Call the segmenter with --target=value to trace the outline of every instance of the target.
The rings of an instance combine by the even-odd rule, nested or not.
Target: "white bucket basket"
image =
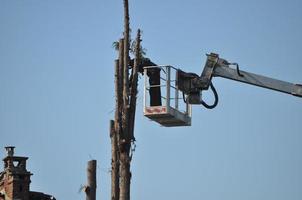
[[[184,102],[182,94],[177,87],[177,69],[171,66],[148,66],[144,68],[144,78],[145,76],[144,84],[144,115],[150,119],[166,127],[183,126],[191,126],[191,105]],[[150,73],[156,71],[160,75],[159,84],[155,84],[150,81]],[[149,95],[153,92],[150,90],[156,90],[158,95],[157,96],[157,103],[152,102],[151,106],[151,99],[155,97],[152,97]]]

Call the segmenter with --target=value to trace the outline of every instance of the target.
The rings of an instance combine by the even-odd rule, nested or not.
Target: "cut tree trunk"
[[[138,31],[136,42],[136,52],[134,66],[132,70],[132,78],[130,96],[130,101],[129,105],[127,105],[129,108],[129,114],[127,124],[129,129],[128,130],[128,134],[130,134],[129,138],[126,138],[125,142],[123,144],[122,142],[122,147],[120,153],[120,199],[118,200],[130,200],[130,188],[131,178],[130,165],[132,157],[131,147],[131,143],[134,139],[134,123],[135,119],[136,103],[137,90],[138,72],[139,57],[140,51],[139,53],[140,45],[140,31]]]
[[[119,162],[118,145],[118,139],[117,134],[114,128],[114,122],[112,119],[110,122],[110,128],[111,146],[112,161],[111,164],[112,167],[111,172],[111,200],[118,200],[119,198]]]
[[[124,102],[123,109],[123,135],[122,139],[126,141],[122,141],[124,142],[129,142],[128,124],[129,114],[128,116],[129,106],[129,54],[130,44],[129,15],[129,11],[128,0],[124,0],[124,47],[123,51],[124,55],[123,54],[124,64],[124,68],[123,73],[124,71],[123,78],[123,104]]]
[[[87,164],[87,185],[85,189],[86,196],[86,200],[96,200],[96,186],[97,188],[96,179],[96,165],[97,161],[95,160],[89,160]]]
[[[130,182],[131,178],[130,165],[130,160],[128,152],[121,152],[120,157],[120,196],[119,200],[130,200]]]
[[[130,96],[130,100],[129,119],[129,131],[130,139],[133,141],[135,141],[134,133],[135,119],[136,105],[137,95],[138,89],[137,91],[138,77],[138,69],[140,61],[140,41],[141,43],[140,34],[140,30],[138,29],[136,40],[134,65],[132,71],[132,78]]]
[[[118,84],[115,89],[116,91],[115,93],[117,101],[116,104],[117,102],[116,109],[117,107],[115,118],[115,128],[117,132],[119,137],[121,137],[122,133],[122,122],[123,104],[123,93],[124,89],[123,85],[124,69],[124,39],[120,39],[119,42],[119,59],[118,57],[119,62],[118,75],[116,78],[118,82],[117,82]]]
[[[129,11],[128,0],[124,0],[124,49],[118,49],[124,53],[123,57],[124,61],[123,66],[123,104],[122,127],[122,134],[119,142],[120,158],[120,196],[119,200],[130,200],[130,160],[129,155],[131,144],[131,139],[129,135],[129,56],[130,40],[129,17]]]

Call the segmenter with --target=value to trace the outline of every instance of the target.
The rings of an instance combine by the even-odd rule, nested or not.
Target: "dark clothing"
[[[150,87],[149,91],[150,97],[150,106],[160,106],[162,105],[161,96],[160,77],[160,73],[161,69],[156,67],[152,68],[147,69],[147,75],[149,78],[149,83]],[[151,59],[144,59],[139,67],[139,72],[143,73],[143,68],[146,66],[156,66],[156,64],[151,61],[149,60]],[[157,87],[152,87],[152,86],[156,86]]]
[[[147,74],[149,77],[149,85],[151,86],[149,90],[150,98],[150,106],[160,106],[162,105],[161,98],[161,87],[159,86],[160,84],[160,68],[152,68],[147,70]],[[152,87],[152,86],[156,86],[157,87]]]

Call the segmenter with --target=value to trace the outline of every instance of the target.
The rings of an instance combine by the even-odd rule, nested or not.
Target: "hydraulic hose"
[[[208,109],[212,109],[216,107],[218,103],[218,95],[216,90],[211,81],[210,83],[210,87],[214,95],[214,97],[215,99],[213,104],[212,105],[208,105],[207,103],[202,100],[201,99],[201,104],[206,108]]]

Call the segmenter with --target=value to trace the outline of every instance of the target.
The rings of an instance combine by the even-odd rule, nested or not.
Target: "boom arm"
[[[229,67],[220,66],[215,68],[213,74],[213,76],[221,77],[253,85],[273,90],[285,93],[294,95],[300,97],[302,97],[302,86],[300,85],[287,82],[267,77],[239,70],[239,75],[236,69],[233,69]]]
[[[295,96],[302,97],[302,85],[298,84],[295,84],[259,75],[239,70],[239,67],[237,63],[231,63],[221,58],[216,54],[212,53],[206,56],[208,56],[206,64],[202,73],[200,77],[198,75],[190,73],[186,73],[179,70],[177,78],[178,78],[178,89],[182,91],[186,96],[185,100],[190,104],[201,104],[208,108],[213,108],[217,105],[218,101],[218,96],[216,91],[211,81],[213,77],[220,77],[229,79],[265,88],[285,93],[294,95]],[[208,88],[210,87],[214,93],[215,97],[215,103],[211,106],[207,105],[201,98],[201,91],[210,89]],[[230,65],[235,65],[236,69],[231,68]]]

